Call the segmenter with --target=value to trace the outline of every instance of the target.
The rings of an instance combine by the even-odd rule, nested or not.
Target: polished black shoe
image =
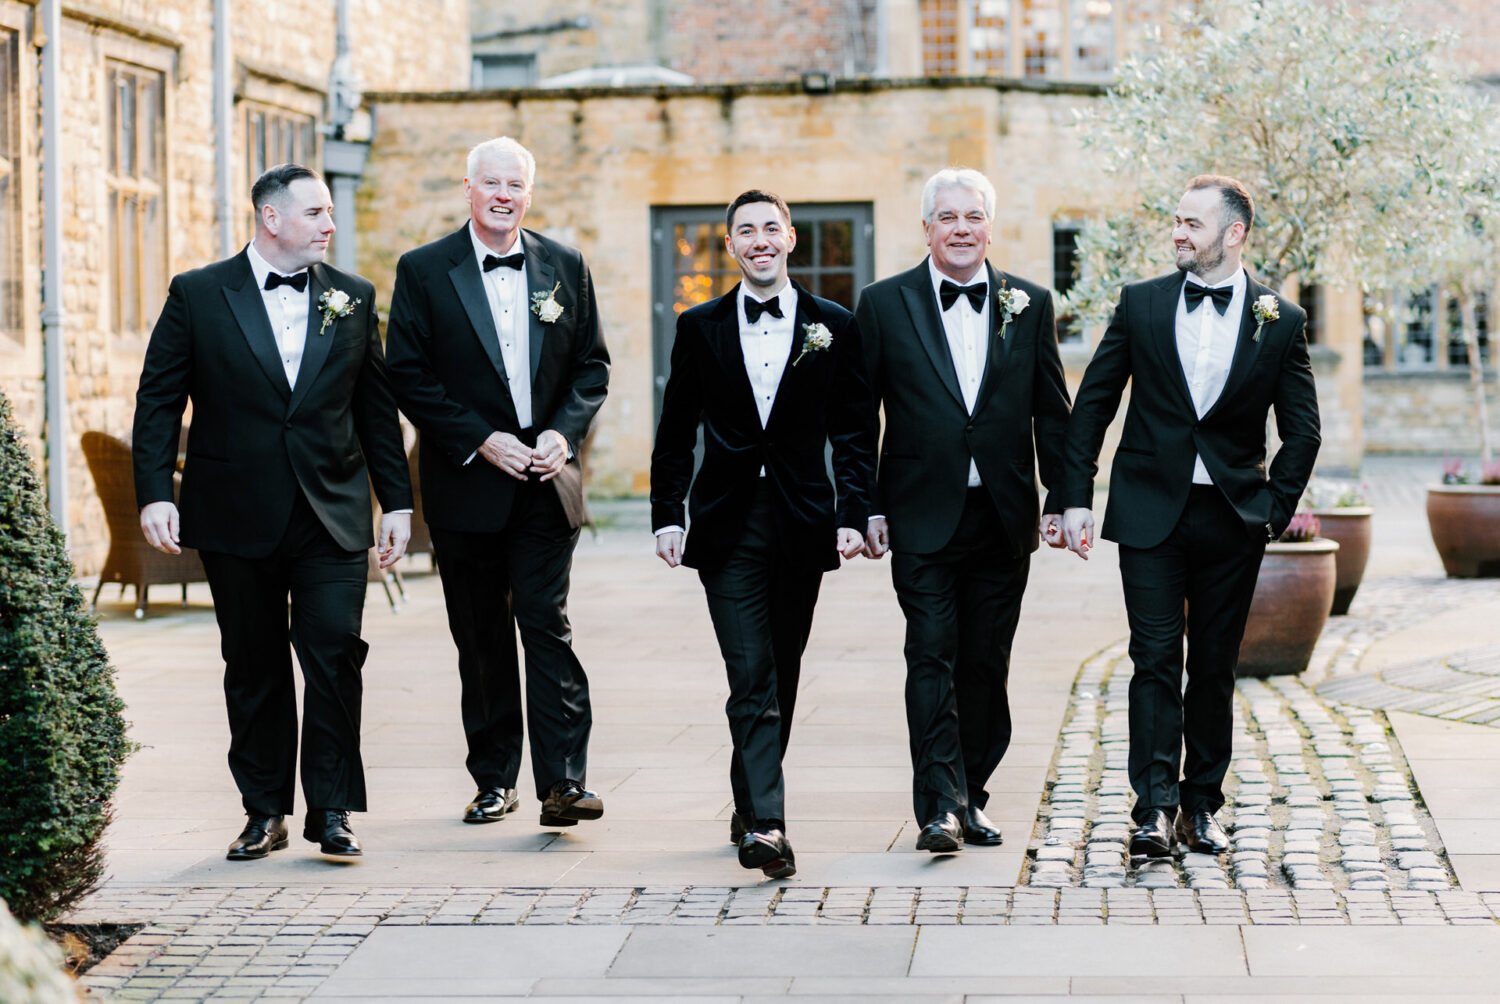
[[[505,815],[517,809],[519,801],[516,788],[489,787],[479,790],[474,800],[466,807],[463,817],[465,823],[488,823],[501,820]]]
[[[1159,858],[1172,856],[1175,848],[1175,836],[1167,812],[1162,809],[1152,809],[1144,821],[1139,823],[1130,841],[1129,852],[1131,857]]]
[[[229,847],[226,858],[231,861],[254,860],[266,857],[270,851],[285,849],[288,845],[288,832],[282,815],[262,815],[250,814],[242,831]]]
[[[1177,838],[1189,851],[1212,855],[1226,853],[1230,847],[1229,839],[1211,812],[1205,811],[1186,813],[1180,808],[1176,818],[1175,828]]]
[[[773,826],[747,831],[739,842],[738,856],[739,864],[748,869],[760,868],[766,877],[774,879],[787,878],[795,874],[795,858],[790,844],[781,828]]]
[[[738,846],[748,831],[754,828],[754,821],[752,816],[742,816],[737,810],[732,812],[730,823],[730,845]]]
[[[951,812],[944,812],[927,822],[922,829],[916,842],[916,849],[929,851],[935,853],[949,853],[959,851],[963,848],[964,832],[957,816]]]
[[[348,823],[349,810],[324,810],[312,809],[307,812],[303,834],[306,840],[319,844],[320,852],[326,855],[349,857],[362,855],[362,850]]]
[[[997,846],[1003,843],[1002,833],[984,813],[981,809],[971,804],[966,811],[963,830],[964,843],[986,846]]]
[[[602,800],[598,794],[584,788],[579,782],[565,779],[553,785],[543,802],[540,817],[540,826],[571,826],[582,820],[599,819],[603,813]]]

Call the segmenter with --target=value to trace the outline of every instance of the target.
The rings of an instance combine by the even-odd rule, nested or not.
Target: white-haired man
[[[456,232],[404,254],[398,263],[388,327],[387,355],[398,404],[422,435],[420,482],[459,662],[468,768],[479,791],[462,816],[467,823],[492,823],[517,807],[516,786],[522,753],[523,718],[515,633],[518,627],[525,656],[531,764],[544,826],[568,826],[603,815],[602,800],[585,786],[587,748],[592,719],[587,677],[573,650],[566,607],[573,551],[585,510],[578,451],[606,395],[609,365],[588,268],[579,251],[520,227],[531,200],[536,162],[530,152],[509,137],[479,143],[468,155],[463,186],[471,216]]]
[[[1010,651],[1039,526],[1054,546],[1061,546],[1059,510],[1048,501],[1039,511],[1035,470],[1049,489],[1060,481],[1063,439],[1069,408],[1048,289],[998,270],[986,261],[996,200],[993,185],[978,171],[949,169],[930,177],[921,195],[922,220],[930,256],[916,267],[863,289],[856,312],[874,395],[886,414],[865,553],[876,558],[893,551],[892,579],[906,619],[906,701],[919,849],[941,853],[960,850],[965,842],[994,846],[1003,836],[985,814],[987,780],[1000,762],[1012,737],[1007,685]]]

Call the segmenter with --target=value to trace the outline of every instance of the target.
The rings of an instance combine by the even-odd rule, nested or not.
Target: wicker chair
[[[120,582],[122,596],[126,585],[134,585],[136,601],[135,618],[145,617],[149,587],[154,584],[181,583],[183,606],[187,605],[188,583],[206,581],[206,574],[197,551],[185,547],[179,555],[164,554],[148,545],[141,532],[134,490],[131,447],[119,438],[92,430],[81,437],[82,448],[104,510],[110,538],[109,549],[90,605],[95,610],[102,587],[109,582]]]

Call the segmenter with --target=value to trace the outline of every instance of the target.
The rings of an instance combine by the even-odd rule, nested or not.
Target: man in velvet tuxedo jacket
[[[726,247],[742,271],[743,281],[729,292],[680,314],[652,459],[651,480],[652,518],[659,556],[669,565],[698,568],[731,687],[727,711],[734,750],[729,771],[735,807],[730,830],[741,864],[777,879],[795,874],[795,858],[786,834],[782,761],[789,739],[800,671],[822,575],[862,550],[877,421],[863,369],[858,332],[847,309],[812,295],[788,278],[786,261],[797,240],[786,204],[772,193],[751,189],[728,206]],[[701,468],[693,481],[694,446],[701,421],[704,445]],[[828,482],[824,449],[831,443],[836,487]]]
[[[322,263],[333,228],[330,192],[315,172],[295,164],[269,169],[251,188],[257,223],[254,241],[234,257],[175,277],[148,346],[137,393],[133,440],[135,490],[146,540],[162,552],[179,553],[181,544],[199,549],[212,592],[221,635],[231,739],[228,761],[249,819],[227,854],[230,860],[257,859],[288,844],[284,816],[293,810],[299,727],[290,649],[295,648],[305,681],[300,770],[307,813],[303,834],[329,855],[358,855],[361,849],[348,824],[348,811],[366,811],[366,795],[359,745],[362,669],[368,646],[359,638],[372,536],[371,483],[383,510],[379,541],[382,567],[400,558],[409,537],[412,496],[402,439],[380,344],[372,284]],[[189,399],[193,410],[182,477],[180,515],[172,493],[181,419]]]
[[[1093,536],[1092,493],[1101,443],[1128,381],[1132,393],[1111,476],[1102,533],[1118,543],[1134,670],[1129,689],[1129,774],[1136,793],[1132,856],[1169,856],[1179,840],[1193,851],[1216,854],[1228,849],[1228,840],[1213,815],[1223,804],[1222,782],[1232,753],[1232,701],[1238,653],[1264,549],[1288,524],[1313,468],[1320,441],[1318,409],[1301,309],[1248,276],[1240,260],[1255,215],[1249,192],[1233,178],[1207,175],[1192,179],[1177,209],[1173,233],[1178,271],[1127,286],[1078,390],[1067,434],[1066,475],[1061,495],[1066,546],[1085,557]],[[1273,410],[1281,444],[1267,474],[1266,421]],[[1187,691],[1182,691],[1184,627],[1187,635]]]
[[[1007,692],[1010,652],[1041,514],[1050,528],[1058,511],[1049,499],[1039,512],[1035,470],[1050,489],[1060,480],[1062,434],[1069,410],[1049,290],[993,268],[986,260],[995,205],[994,186],[976,170],[942,170],[927,181],[920,208],[931,257],[914,268],[865,288],[855,309],[874,395],[884,407],[885,427],[866,553],[876,558],[893,551],[892,580],[906,620],[906,698],[918,849],[941,853],[960,850],[965,843],[1000,844],[1003,836],[983,811],[989,797],[984,787],[1007,749],[1012,732]]]
[[[467,823],[492,823],[516,808],[523,725],[516,627],[525,653],[531,762],[543,826],[568,826],[603,815],[600,796],[585,787],[591,712],[587,675],[572,649],[567,604],[572,557],[585,511],[579,452],[606,394],[609,364],[588,267],[577,250],[520,227],[532,197],[536,160],[521,144],[504,137],[480,143],[468,155],[464,187],[471,218],[452,234],[407,253],[398,262],[388,332],[388,354],[397,401],[421,434],[419,479],[459,661],[468,768],[479,791],[462,815]]]

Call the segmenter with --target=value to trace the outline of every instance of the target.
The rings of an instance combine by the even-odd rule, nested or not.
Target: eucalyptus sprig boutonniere
[[[562,316],[563,308],[554,297],[560,286],[560,281],[549,291],[536,291],[531,294],[531,309],[543,323],[552,323]]]
[[[1030,296],[1024,290],[1008,288],[1006,280],[1002,279],[1002,289],[996,293],[996,301],[1002,312],[1002,324],[999,338],[1003,341],[1009,323],[1029,306]]]
[[[1265,323],[1277,320],[1279,316],[1279,309],[1277,299],[1274,294],[1264,294],[1256,299],[1253,305],[1253,315],[1258,323],[1251,340],[1258,342],[1261,336],[1261,331]]]
[[[791,365],[795,366],[810,352],[824,351],[831,347],[833,339],[832,335],[828,328],[822,323],[808,323],[803,325],[804,339],[800,353]]]
[[[336,289],[329,289],[322,293],[318,302],[319,309],[322,314],[322,320],[318,333],[322,335],[332,321],[351,315],[356,306],[360,304],[363,300],[356,298],[352,300],[346,292]]]

